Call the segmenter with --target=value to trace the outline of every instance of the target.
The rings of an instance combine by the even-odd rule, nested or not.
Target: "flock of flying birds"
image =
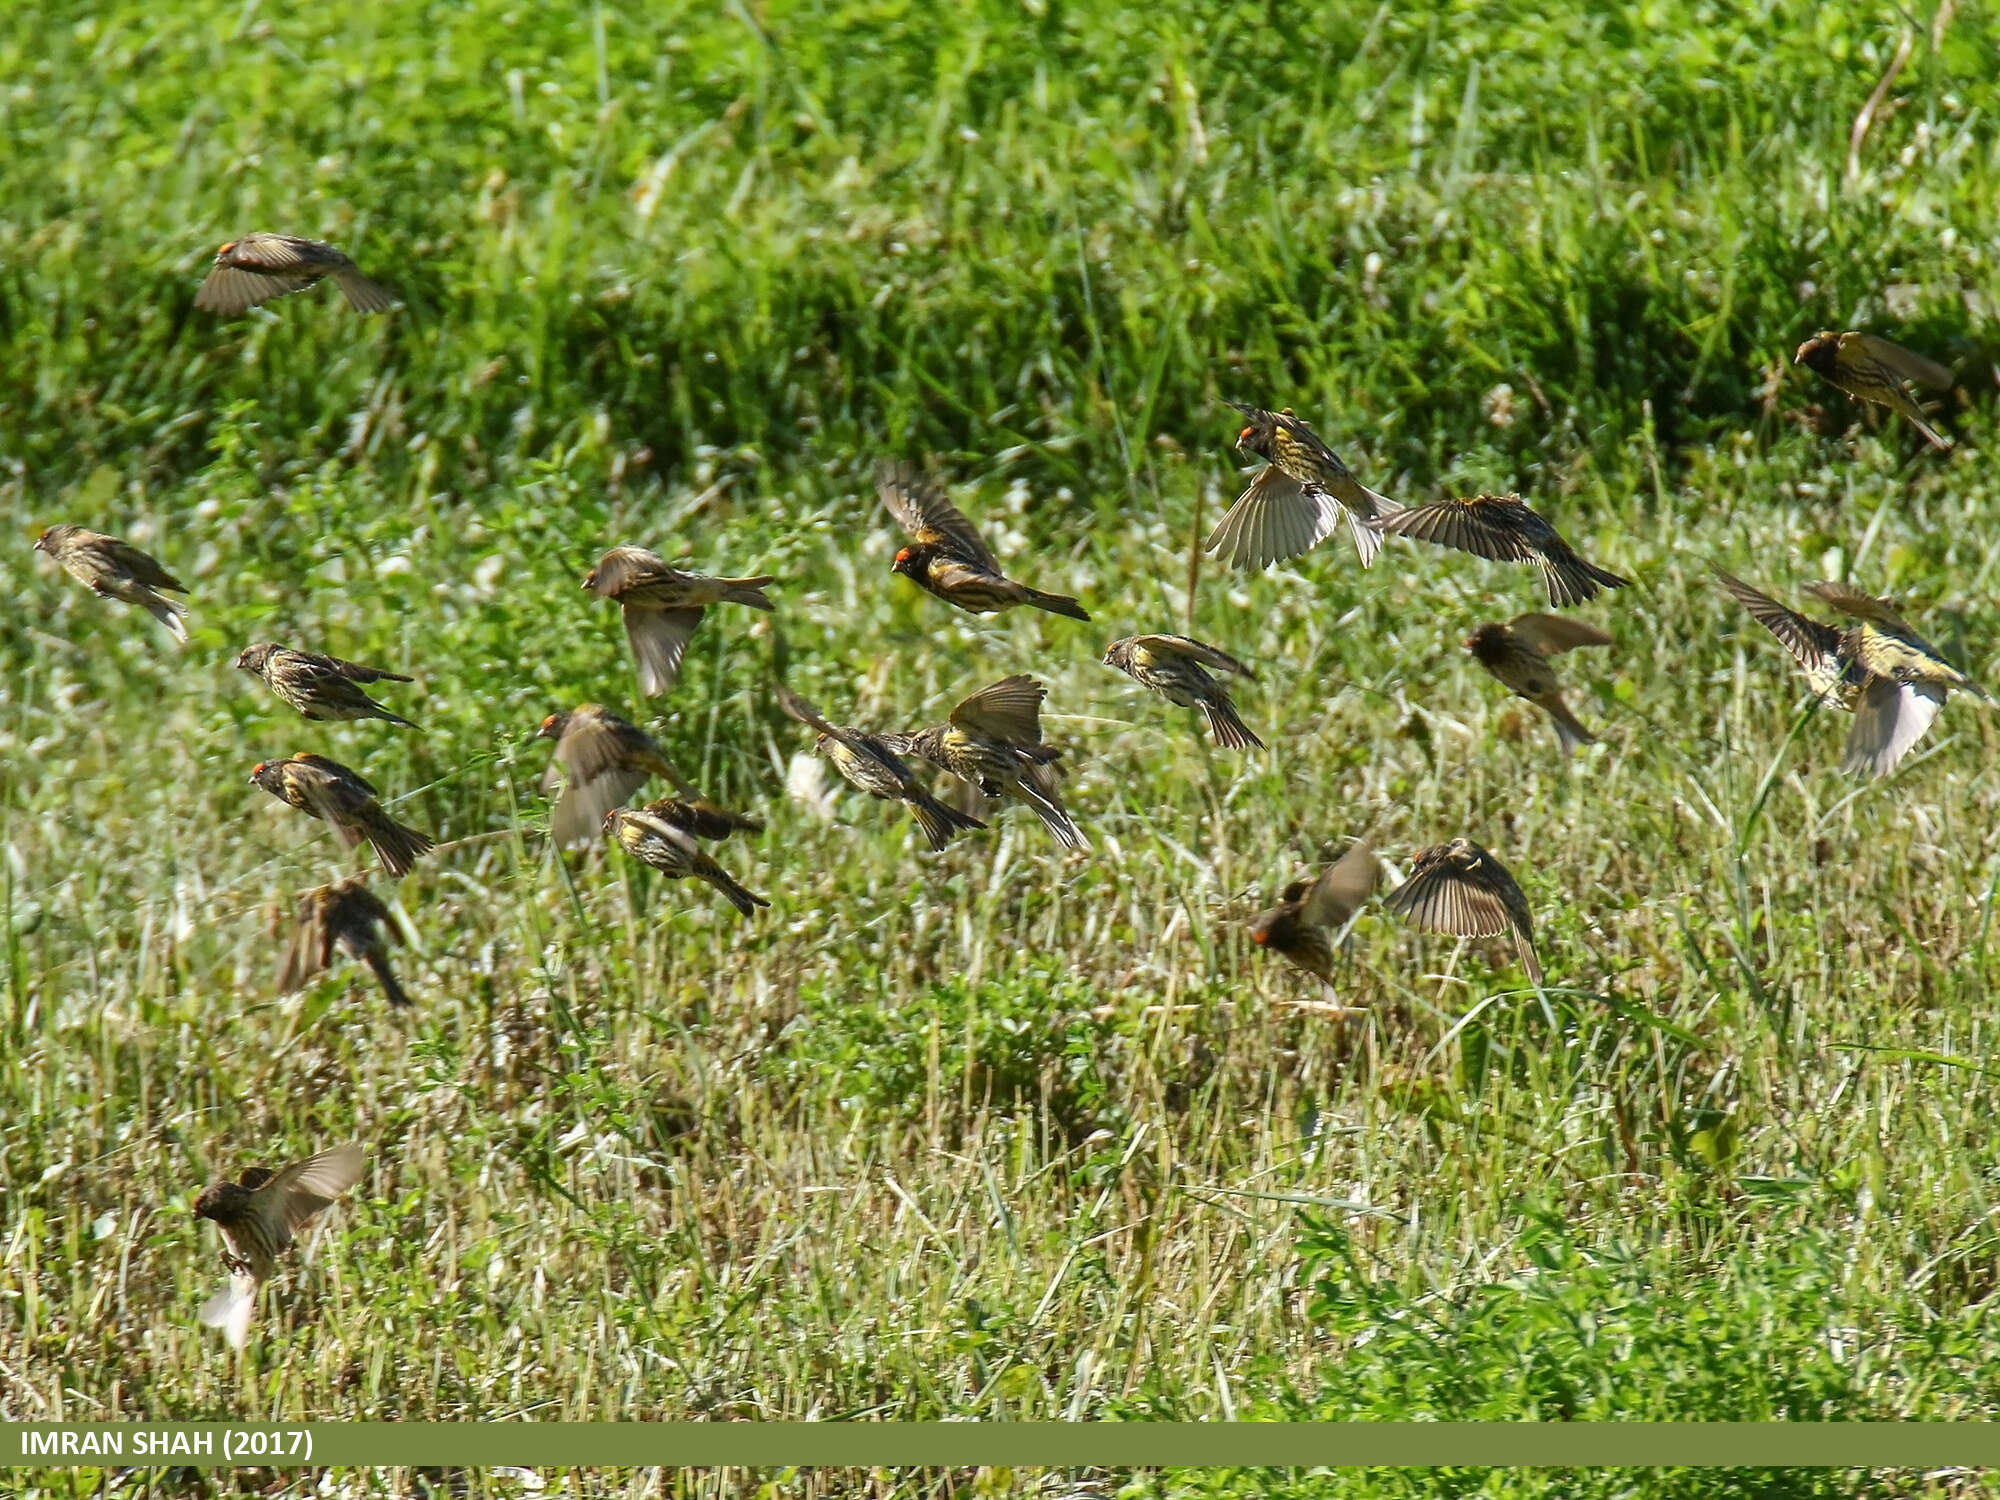
[[[1484,494],[1408,508],[1361,484],[1303,419],[1231,401],[1244,418],[1236,448],[1265,462],[1205,543],[1227,565],[1254,571],[1310,551],[1344,524],[1365,567],[1391,534],[1539,569],[1552,610],[1582,604],[1628,581],[1584,559],[1520,497]],[[775,691],[784,711],[816,732],[815,746],[857,790],[907,806],[933,851],[987,824],[937,798],[905,757],[929,763],[994,799],[1024,803],[1066,850],[1088,845],[1061,797],[1063,751],[1043,742],[1039,715],[1047,688],[1019,673],[970,694],[939,725],[898,733],[837,724],[781,682]],[[605,839],[664,875],[709,883],[747,918],[769,903],[743,886],[701,846],[762,824],[701,797],[648,732],[595,703],[547,717],[538,733],[553,741],[551,836],[563,848]],[[1892,603],[1838,582],[1806,585],[1813,597],[1855,622],[1844,629],[1806,617],[1718,569],[1717,582],[1788,649],[1824,701],[1854,714],[1844,762],[1850,772],[1886,775],[1924,735],[1953,689],[1992,699],[1914,630]],[[219,1225],[230,1283],[200,1313],[242,1348],[259,1288],[299,1232],[362,1176],[363,1150],[348,1143],[276,1171],[258,1165],[202,1191],[193,1212]],[[1088,622],[1079,601],[1013,580],[943,488],[913,465],[894,463],[877,471],[880,501],[909,538],[891,568],[940,600],[977,615],[1025,606]],[[710,608],[728,603],[769,612],[772,577],[724,578],[681,571],[643,547],[614,546],[583,579],[583,587],[618,605],[645,696],[670,692],[691,636]],[[1384,905],[1420,928],[1467,938],[1511,937],[1525,975],[1538,988],[1544,983],[1528,901],[1504,863],[1473,841],[1459,836],[1419,851]],[[227,316],[330,278],[357,312],[385,311],[395,299],[330,244],[260,232],[222,245],[194,305]],[[249,779],[281,802],[329,825],[348,848],[367,841],[387,875],[400,879],[435,843],[387,814],[374,787],[352,768],[314,752],[256,764]],[[1252,940],[1326,983],[1333,981],[1336,938],[1376,891],[1383,865],[1360,840],[1315,878],[1296,880],[1249,926]],[[301,896],[279,971],[280,988],[292,991],[343,954],[368,966],[395,1007],[410,1004],[387,959],[396,923],[360,874]],[[1613,643],[1601,627],[1555,613],[1531,612],[1474,629],[1463,645],[1503,686],[1547,712],[1564,755],[1595,738],[1566,705],[1550,659],[1570,650]],[[1219,747],[1262,749],[1225,683],[1252,670],[1223,649],[1182,635],[1148,634],[1113,641],[1102,660],[1173,704],[1201,711]],[[318,652],[262,642],[235,659],[310,722],[372,720],[415,729],[367,690],[411,678]],[[1949,447],[1907,391],[1906,382],[1944,390],[1953,380],[1942,366],[1871,334],[1822,332],[1799,347],[1795,360],[1854,397],[1899,411],[1937,448]],[[115,537],[58,523],[34,543],[96,595],[142,607],[185,643],[186,587],[154,558]],[[626,802],[653,776],[672,784],[675,794],[629,809]]]

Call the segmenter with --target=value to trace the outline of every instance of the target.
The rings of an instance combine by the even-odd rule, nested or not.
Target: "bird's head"
[[[1479,626],[1462,640],[1462,646],[1482,660],[1499,656],[1503,650],[1506,626],[1496,623],[1487,623]]]
[[[225,1181],[215,1183],[202,1190],[193,1205],[192,1216],[195,1220],[206,1219],[222,1223],[231,1222],[240,1216],[243,1200],[249,1196],[249,1190],[235,1183]]]
[[[1822,331],[1801,344],[1795,353],[1795,363],[1803,365],[1822,375],[1829,375],[1836,366],[1840,336],[1837,332]]]
[[[608,837],[615,837],[619,827],[623,810],[615,808],[607,812],[601,824],[602,831]]]
[[[583,578],[581,586],[584,590],[595,591],[599,577],[599,572],[598,568],[592,568]]]
[[[917,548],[906,546],[897,551],[890,571],[913,578],[919,573],[919,554]]]
[[[817,753],[824,754],[828,753],[832,737],[825,733],[818,733],[814,742],[814,748]]]
[[[1128,640],[1113,641],[1106,649],[1102,658],[1103,663],[1122,670],[1127,669],[1131,660],[1132,648]]]
[[[232,240],[221,243],[216,252],[216,256],[218,260],[227,256],[236,249],[238,241]]]
[[[559,740],[566,730],[571,715],[565,711],[548,715],[541,723],[537,731],[537,737],[553,740]]]
[[[1268,946],[1279,914],[1274,910],[1262,914],[1253,921],[1250,928],[1250,934],[1252,941],[1262,948]]]
[[[67,537],[78,529],[64,522],[46,527],[40,534],[34,544],[34,550],[53,553]]]
[[[261,674],[272,656],[280,649],[276,644],[262,643],[250,646],[241,652],[233,665],[238,669]]]

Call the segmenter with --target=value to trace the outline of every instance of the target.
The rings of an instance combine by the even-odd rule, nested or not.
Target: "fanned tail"
[[[1229,748],[1265,748],[1263,743],[1242,721],[1231,699],[1224,693],[1219,693],[1202,704],[1213,736],[1218,745]]]

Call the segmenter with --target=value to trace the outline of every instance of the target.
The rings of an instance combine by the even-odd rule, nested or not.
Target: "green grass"
[[[1367,7],[968,5],[158,7],[108,0],[0,13],[0,515],[15,606],[1,617],[0,1410],[10,1417],[454,1417],[1991,1416],[1997,1406],[1992,894],[2000,875],[1994,723],[1962,698],[1894,779],[1855,785],[1783,653],[1705,581],[1709,558],[1773,589],[1840,572],[1897,593],[1975,676],[2000,677],[1997,439],[1995,13],[1838,4]],[[1531,574],[1393,540],[1366,574],[1339,540],[1266,577],[1204,575],[1190,610],[1187,550],[1240,484],[1224,395],[1298,407],[1369,482],[1408,501],[1476,487],[1522,489],[1588,555],[1637,581],[1589,610],[1619,645],[1563,669],[1604,743],[1562,767],[1545,730],[1457,649],[1470,625],[1536,605]],[[825,819],[785,787],[809,740],[769,699],[775,624],[798,688],[856,723],[913,726],[1006,671],[1041,673],[1091,855],[1068,862],[1023,812],[934,859],[880,805],[842,796]],[[1241,921],[1300,871],[1364,833],[1394,860],[1461,832],[1499,852],[1531,896],[1553,989],[1538,1001],[1499,944],[1457,948],[1371,911],[1356,927],[1342,1023],[1289,1005],[1311,991],[1250,947]],[[559,867],[543,836],[541,717],[591,697],[646,714],[704,790],[770,823],[718,856],[774,905],[755,922],[598,852]],[[252,762],[306,748],[354,763],[451,849],[393,890],[419,935],[407,1018],[343,970],[295,999],[271,993],[281,913],[347,861],[325,832],[245,783]],[[243,1359],[194,1321],[218,1269],[187,1209],[210,1172],[355,1136],[373,1163],[313,1257],[282,1280]],[[899,579],[868,471],[882,455],[934,456],[1021,575],[1086,599],[1094,622],[955,616]],[[576,584],[601,549],[630,540],[716,571],[777,574],[775,621],[725,608],[702,627],[676,694],[642,706],[613,613]],[[323,291],[223,324],[190,306],[213,245],[257,226],[331,237],[408,301],[388,319],[356,320]],[[1792,346],[1820,326],[1878,328],[1955,364],[1948,457],[1788,369]],[[1227,757],[1096,660],[1113,635],[1189,627],[1259,665],[1240,705],[1270,753]],[[414,672],[394,698],[426,732],[302,724],[228,663],[272,637]],[[82,592],[27,549],[54,518],[138,540],[193,585],[192,646]],[[1914,46],[1851,163],[1850,132],[1908,25]],[[1244,1475],[1134,1483],[1252,1489],[1335,1480]],[[1928,1483],[1823,1473],[1799,1494]]]

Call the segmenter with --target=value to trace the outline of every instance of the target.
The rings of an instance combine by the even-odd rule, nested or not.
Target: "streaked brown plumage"
[[[1235,443],[1239,450],[1268,460],[1206,540],[1205,550],[1219,555],[1224,564],[1252,571],[1308,551],[1332,533],[1344,518],[1364,567],[1372,564],[1381,544],[1376,521],[1403,508],[1398,503],[1362,485],[1309,425],[1288,409],[1272,412],[1234,401],[1225,402],[1248,420]]]
[[[1828,706],[1851,712],[1855,718],[1846,743],[1842,768],[1850,774],[1885,776],[1923,739],[1944,705],[1948,689],[1932,681],[1901,682],[1870,673],[1857,657],[1861,638],[1857,630],[1844,631],[1791,610],[1720,569],[1714,569],[1718,583],[1788,650],[1805,674],[1810,688]],[[1863,596],[1842,586],[1816,585],[1808,589],[1838,589],[1848,605],[1857,609]]]
[[[614,809],[606,814],[603,826],[606,836],[632,856],[670,878],[697,878],[718,888],[745,917],[753,916],[756,908],[768,906],[770,902],[746,889],[695,844],[695,837],[687,828],[647,810],[635,811]]]
[[[952,710],[947,724],[887,738],[892,750],[914,754],[972,784],[989,797],[1011,796],[1027,803],[1059,842],[1072,849],[1087,848],[1087,842],[1062,804],[1058,793],[1063,772],[1058,764],[1062,751],[1043,745],[1038,712],[1048,690],[1032,677],[1020,673],[992,684],[967,697]]]
[[[1510,872],[1488,851],[1462,837],[1420,851],[1413,859],[1410,878],[1386,898],[1385,906],[1419,928],[1470,938],[1496,936],[1511,932],[1522,967],[1533,984],[1543,984],[1543,970],[1534,947],[1532,914],[1524,894]]]
[[[1488,673],[1519,696],[1541,707],[1552,719],[1563,755],[1571,754],[1579,745],[1594,742],[1595,737],[1577,720],[1566,705],[1548,658],[1575,648],[1611,645],[1613,637],[1595,625],[1538,612],[1527,612],[1506,623],[1483,623],[1462,643]]]
[[[1531,509],[1518,495],[1498,496],[1482,494],[1399,511],[1379,521],[1381,531],[1422,539],[1491,560],[1532,562],[1543,571],[1551,605],[1559,608],[1578,604],[1596,596],[1602,589],[1626,586],[1629,581],[1582,559],[1542,516]]]
[[[1282,955],[1295,966],[1331,984],[1334,960],[1333,934],[1346,925],[1371,895],[1380,877],[1380,864],[1367,842],[1358,840],[1340,859],[1330,864],[1315,881],[1294,881],[1283,890],[1279,904],[1253,918],[1249,934],[1257,945]]]
[[[318,754],[300,753],[287,760],[257,763],[249,779],[278,799],[331,825],[349,848],[366,838],[390,876],[399,878],[406,874],[415,859],[435,847],[429,836],[396,822],[381,808],[375,788],[351,769]]]
[[[411,677],[321,654],[263,642],[241,651],[234,666],[260,676],[277,696],[309,720],[349,721],[375,718],[412,729],[419,727],[373,700],[359,684],[382,681],[408,683]]]
[[[1950,449],[1952,442],[1933,428],[1905,387],[1905,381],[1941,391],[1950,389],[1955,381],[1950,371],[1933,360],[1877,336],[1856,332],[1822,331],[1798,346],[1794,362],[1810,369],[1855,399],[1889,407],[1909,420],[1929,443],[1940,449]]]
[[[1927,684],[1967,692],[1990,704],[1995,700],[1981,685],[1949,663],[1937,648],[1917,634],[1889,600],[1870,596],[1842,582],[1819,582],[1803,585],[1806,592],[1861,623],[1843,633],[1847,652],[1866,672],[1905,685]]]
[[[606,552],[583,580],[583,588],[619,603],[628,637],[636,658],[642,690],[648,697],[663,694],[675,684],[687,644],[708,606],[723,602],[738,603],[770,613],[776,608],[762,590],[776,581],[774,577],[734,578],[715,577],[677,570],[652,551],[633,546],[618,546]]]
[[[548,715],[538,728],[537,736],[555,741],[554,755],[542,786],[546,794],[562,786],[551,812],[551,836],[559,846],[569,847],[601,840],[604,815],[627,800],[649,777],[658,776],[668,781],[682,798],[698,802],[699,793],[676,768],[650,734],[598,704],[585,702],[572,711]]]
[[[148,554],[119,539],[63,522],[43,529],[33,548],[48,553],[64,570],[99,597],[118,600],[144,608],[169,629],[178,641],[185,643],[188,637],[184,622],[187,606],[156,591],[164,589],[184,593],[188,588]]]
[[[922,784],[885,736],[852,727],[831,724],[808,700],[782,684],[776,690],[782,709],[791,717],[818,731],[814,749],[827,756],[850,784],[875,798],[905,803],[935,852],[944,849],[959,832],[985,829],[985,823],[938,801]]]
[[[279,297],[307,289],[331,276],[349,306],[359,313],[383,312],[394,305],[394,298],[386,289],[361,274],[348,256],[327,243],[285,234],[258,232],[224,243],[217,252],[213,266],[195,299],[197,309],[228,316]]]
[[[276,986],[282,994],[295,991],[332,964],[336,950],[368,966],[393,1007],[409,1007],[412,1003],[390,967],[388,953],[389,943],[401,941],[399,929],[386,905],[369,890],[365,877],[357,876],[310,891],[297,904],[293,931],[281,958]]]
[[[236,1182],[221,1180],[205,1188],[196,1199],[192,1216],[216,1223],[224,1242],[223,1262],[230,1275],[230,1284],[200,1310],[202,1323],[222,1330],[232,1347],[244,1347],[259,1285],[274,1274],[278,1260],[319,1214],[359,1181],[366,1163],[361,1146],[350,1143],[324,1151],[277,1171],[259,1165],[246,1168]]]
[[[1037,590],[1004,576],[998,562],[967,518],[952,504],[941,487],[910,464],[884,464],[877,471],[878,496],[914,543],[897,552],[891,569],[941,599],[973,614],[992,613],[1023,605],[1086,622],[1090,617],[1075,599]]]
[[[1140,635],[1112,642],[1102,660],[1176,705],[1203,709],[1217,744],[1231,748],[1264,748],[1261,740],[1242,722],[1227,688],[1204,669],[1210,667],[1228,674],[1254,677],[1254,672],[1246,665],[1212,645],[1176,635]]]

